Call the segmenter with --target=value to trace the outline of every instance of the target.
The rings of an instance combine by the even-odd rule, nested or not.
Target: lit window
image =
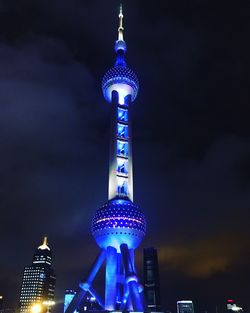
[[[128,194],[128,187],[127,178],[121,177],[117,177],[118,184],[117,189],[118,195],[127,196]]]
[[[121,138],[127,139],[128,137],[128,127],[129,126],[125,125],[118,123],[117,126],[117,136]]]
[[[117,142],[117,154],[122,156],[127,157],[128,155],[128,144],[127,142],[123,142],[119,140]]]
[[[117,171],[118,173],[127,175],[128,173],[128,161],[126,159],[120,158],[118,156],[117,161]]]
[[[120,108],[118,108],[118,119],[119,121],[128,122],[128,111]]]

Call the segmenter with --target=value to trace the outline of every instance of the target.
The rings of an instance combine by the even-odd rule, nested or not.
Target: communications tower
[[[142,292],[144,288],[139,284],[134,262],[134,250],[139,246],[146,232],[146,222],[144,214],[140,208],[133,203],[133,175],[132,170],[131,123],[130,112],[131,106],[137,95],[139,84],[137,77],[133,71],[126,66],[125,55],[127,47],[123,37],[123,19],[122,6],[120,6],[119,18],[118,39],[115,43],[114,49],[116,54],[115,65],[105,73],[102,82],[102,89],[104,97],[112,106],[112,129],[110,155],[109,180],[109,189],[108,202],[95,212],[92,222],[91,229],[93,237],[101,249],[101,251],[94,262],[90,271],[86,278],[79,285],[79,289],[66,311],[66,313],[73,313],[79,305],[88,291],[94,296],[103,310],[110,311],[144,311],[144,304]],[[101,299],[92,286],[92,283],[101,266],[106,261],[105,286],[105,300]]]

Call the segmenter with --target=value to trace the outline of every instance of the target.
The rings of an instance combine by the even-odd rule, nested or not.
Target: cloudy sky
[[[221,308],[226,299],[231,297],[246,305],[249,299],[250,277],[249,229],[250,209],[250,126],[249,121],[250,27],[248,2],[180,0],[161,1],[124,0],[124,13],[125,39],[128,45],[127,62],[137,73],[140,80],[140,91],[133,108],[134,200],[144,209],[148,222],[148,232],[140,248],[152,246],[158,248],[164,309],[174,311],[176,300],[191,298],[199,312],[215,312],[215,305]],[[118,1],[76,0],[0,0],[0,202],[1,216],[0,239],[1,248],[0,269],[0,293],[5,296],[7,306],[15,306],[19,296],[23,267],[31,263],[34,251],[46,233],[54,256],[54,268],[57,275],[56,300],[61,303],[65,288],[75,288],[87,271],[99,250],[90,233],[90,222],[95,210],[107,200],[110,106],[103,99],[100,83],[103,74],[114,62],[113,46],[117,35],[117,23]],[[140,267],[142,260],[142,250],[138,248],[137,261]]]

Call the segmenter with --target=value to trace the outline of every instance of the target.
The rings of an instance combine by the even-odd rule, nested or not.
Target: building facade
[[[75,313],[83,313],[87,311],[88,312],[97,311],[101,309],[96,300],[95,297],[94,297],[88,292],[85,297],[83,301],[81,302],[79,306],[74,312]],[[65,313],[69,305],[73,299],[77,292],[75,290],[69,289],[67,291],[66,289],[64,300],[64,313]]]
[[[52,268],[52,254],[50,249],[48,245],[47,237],[44,237],[43,244],[38,247],[35,252],[33,258],[32,264],[24,268],[23,278],[22,282],[20,298],[20,313],[27,313],[32,312],[32,308],[35,304],[39,304],[43,305],[44,302],[54,301],[56,277]]]
[[[194,313],[194,309],[193,302],[190,300],[180,300],[182,301],[177,301],[177,313]]]
[[[243,310],[244,309],[237,304],[236,303],[234,300],[230,299],[228,300],[227,301],[227,311],[230,312],[242,312]]]
[[[157,312],[161,311],[160,285],[159,270],[158,259],[157,250],[154,248],[145,248],[143,252],[144,274],[144,292],[147,304],[148,310],[152,312]]]
[[[3,303],[4,299],[2,295],[0,295],[0,313],[3,311]]]
[[[73,299],[76,294],[76,291],[71,289],[67,289],[65,292],[64,301],[64,311],[65,313],[69,305]],[[75,313],[79,313],[79,309],[78,308],[73,312]]]

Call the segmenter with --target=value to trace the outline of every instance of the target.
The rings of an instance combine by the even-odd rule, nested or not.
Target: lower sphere
[[[128,199],[115,199],[110,200],[105,204],[96,212],[92,221],[92,234],[96,241],[98,245],[102,248],[106,248],[110,245],[120,251],[120,245],[124,243],[127,244],[129,249],[135,249],[138,247],[144,236],[146,231],[146,223],[145,216],[141,209]]]

